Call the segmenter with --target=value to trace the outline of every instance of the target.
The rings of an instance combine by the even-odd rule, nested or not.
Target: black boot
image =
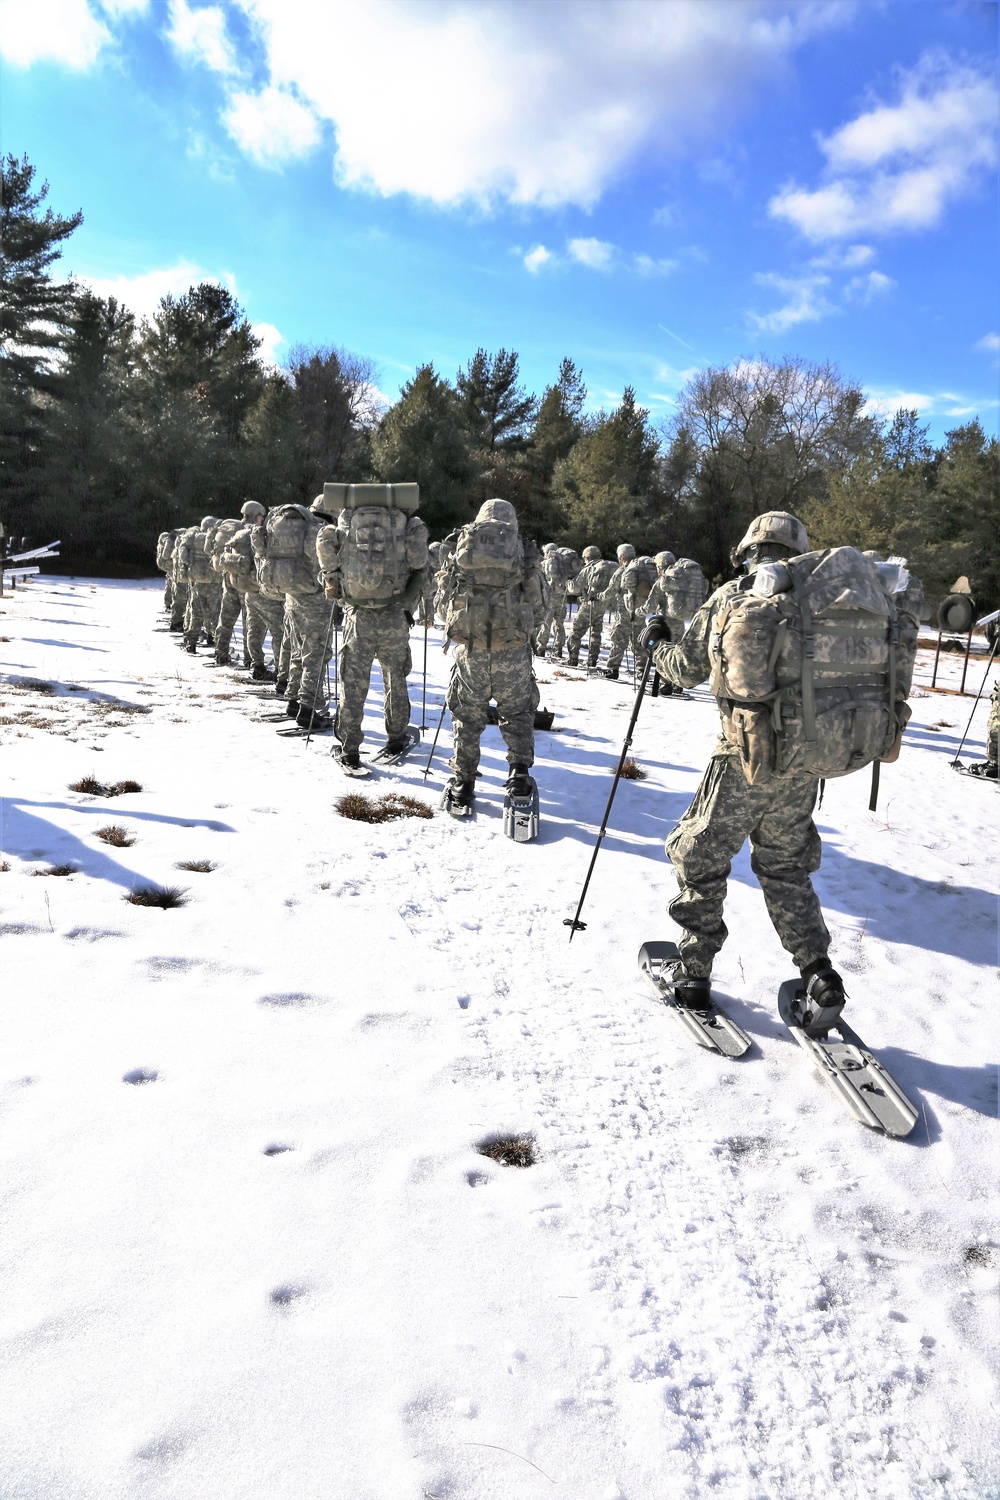
[[[840,1018],[846,999],[843,980],[840,974],[832,968],[826,956],[813,962],[801,971],[806,990],[796,1001],[797,1021],[810,1036],[823,1036]]]
[[[474,799],[475,789],[474,780],[460,780],[453,778],[449,785],[449,800],[457,805],[470,808]]]
[[[619,680],[619,667],[608,667],[604,669],[604,677],[611,680]]]
[[[333,727],[333,722],[331,717],[325,709],[318,709],[314,712],[306,707],[301,707],[297,715],[296,720],[297,726],[301,729],[315,733],[325,732]]]
[[[287,678],[283,677],[278,677],[275,683],[275,693],[276,697],[284,697],[287,687]]]
[[[285,712],[288,717],[293,718],[297,718],[299,711],[299,704],[297,699],[289,699],[286,704]]]
[[[681,964],[674,970],[672,981],[675,999],[678,1005],[691,1010],[706,1011],[711,1008],[711,985],[710,978],[689,974]]]
[[[262,663],[258,664],[253,664],[251,672],[251,680],[256,681],[270,681],[274,680],[272,672]]]
[[[532,791],[532,785],[529,767],[522,763],[513,763],[506,782],[506,790],[517,796],[530,796]]]

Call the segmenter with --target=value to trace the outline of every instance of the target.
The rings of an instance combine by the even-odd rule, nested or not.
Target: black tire
[[[938,624],[943,630],[958,634],[967,634],[975,619],[976,611],[975,603],[970,594],[954,593],[947,596],[939,605],[937,613]]]

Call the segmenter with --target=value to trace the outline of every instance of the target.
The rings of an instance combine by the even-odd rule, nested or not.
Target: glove
[[[671,638],[671,633],[666,621],[662,617],[652,616],[647,619],[646,625],[638,637],[639,646],[648,653],[651,653],[655,646],[662,642],[669,642]]]
[[[344,623],[344,610],[340,603],[335,603],[332,613],[334,627],[337,631],[342,628]]]
[[[404,616],[409,628],[413,628],[415,620],[413,613],[408,610],[404,610]]]

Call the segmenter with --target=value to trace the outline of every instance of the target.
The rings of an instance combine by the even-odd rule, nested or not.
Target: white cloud
[[[818,321],[837,310],[829,295],[832,279],[824,274],[816,273],[790,277],[768,272],[754,277],[759,285],[773,288],[787,298],[781,306],[763,315],[752,311],[749,315],[750,324],[760,331],[781,333],[803,322]]]
[[[252,323],[251,328],[254,335],[262,341],[258,353],[260,358],[266,365],[276,368],[279,364],[278,347],[288,342],[275,325],[266,322]]]
[[[651,257],[647,254],[635,254],[632,263],[636,273],[642,277],[650,277],[666,275],[677,269],[679,261],[675,259]]]
[[[0,54],[10,66],[26,68],[36,63],[53,63],[75,70],[85,70],[94,64],[102,48],[111,38],[105,25],[92,14],[85,0],[0,0]]]
[[[609,271],[616,256],[616,247],[612,244],[593,237],[571,238],[567,244],[568,255],[574,260],[590,269],[601,271]]]
[[[538,244],[523,257],[523,263],[528,270],[534,274],[540,270],[547,264],[551,263],[555,258],[552,252],[542,244]]]
[[[876,299],[885,295],[895,288],[896,284],[894,280],[883,273],[873,270],[865,275],[852,277],[847,283],[843,291],[844,300],[855,305],[868,306]]]
[[[996,333],[991,333],[986,335],[977,342],[976,348],[990,353],[1000,354],[1000,334]]]
[[[912,71],[900,73],[897,102],[890,104],[879,103],[819,142],[826,159],[827,182],[812,190],[790,185],[771,199],[770,214],[788,220],[808,238],[817,241],[917,231],[936,226],[950,202],[970,194],[997,162],[997,86],[992,78],[942,57],[927,57]]]
[[[165,34],[166,38],[181,58],[188,62],[202,64],[216,73],[231,74],[239,71],[235,53],[227,33],[224,11],[218,6],[195,8],[188,5],[187,0],[169,0],[169,26]]]
[[[152,317],[162,296],[169,294],[180,296],[191,286],[213,278],[197,265],[183,259],[168,267],[160,268],[130,276],[96,277],[81,275],[79,279],[98,295],[104,298],[112,297],[140,317]]]
[[[99,8],[112,19],[116,19],[126,16],[133,16],[146,13],[149,9],[149,0],[99,0]]]
[[[856,269],[869,263],[874,258],[875,252],[871,246],[860,244],[852,246],[840,247],[834,246],[822,254],[811,259],[809,264],[817,268],[839,270],[847,270]]]
[[[518,204],[591,206],[639,153],[650,149],[667,158],[705,134],[717,134],[765,81],[779,76],[797,46],[817,29],[841,23],[850,8],[772,0],[742,0],[739,5],[704,4],[701,0],[565,0],[559,4],[509,4],[501,0],[423,0],[419,5],[391,0],[237,0],[254,25],[270,70],[269,84],[290,90],[336,129],[336,175],[343,186],[385,195],[406,193],[444,205],[505,199]]]
[[[233,95],[223,115],[223,121],[230,135],[247,155],[262,166],[275,167],[288,160],[299,158],[307,154],[320,142],[321,130],[315,115],[289,92],[269,85],[259,93],[238,92]]]
[[[923,417],[968,418],[996,408],[996,396],[977,400],[964,393],[941,391],[935,393],[919,392],[877,387],[868,390],[864,411],[890,418],[901,408],[917,410]]]

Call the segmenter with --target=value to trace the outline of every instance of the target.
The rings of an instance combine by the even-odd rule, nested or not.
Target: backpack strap
[[[812,626],[812,618],[808,603],[796,582],[795,591],[800,607],[803,633],[802,644],[801,696],[804,739],[804,770],[810,770],[818,742],[815,708],[815,687],[813,674],[815,650],[815,637]]]

